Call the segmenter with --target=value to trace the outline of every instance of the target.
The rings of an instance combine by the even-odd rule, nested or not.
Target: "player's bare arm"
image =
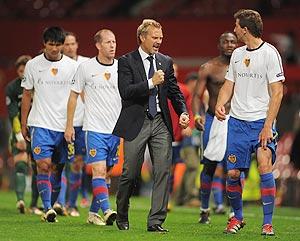
[[[200,115],[199,112],[201,105],[201,99],[203,95],[206,88],[207,75],[208,75],[207,69],[207,65],[205,64],[201,66],[200,65],[199,74],[199,78],[198,80],[195,88],[196,90],[194,93],[192,103],[192,107],[194,115],[195,121],[195,127],[199,130],[204,130],[205,117]]]
[[[21,107],[21,129],[23,137],[28,141],[30,141],[29,132],[28,134],[27,120],[31,105],[32,91],[33,90],[26,90],[24,87],[23,92]]]
[[[221,121],[226,119],[226,112],[225,105],[231,98],[233,93],[234,87],[234,82],[227,80],[226,79],[224,84],[220,90],[218,97],[217,102],[215,109],[215,115],[219,121],[220,119]]]
[[[283,95],[283,84],[280,80],[279,82],[272,83],[269,85],[271,90],[271,96],[269,104],[269,108],[267,114],[267,115],[264,126],[261,132],[260,131],[259,139],[261,143],[262,148],[265,149],[267,148],[267,144],[272,141],[273,135],[272,130],[272,126],[275,120],[278,113]]]
[[[77,99],[79,95],[80,94],[73,91],[71,91],[70,94],[68,101],[67,108],[67,120],[65,132],[64,136],[66,140],[68,143],[72,143],[75,139],[75,132],[73,127],[73,123],[74,115],[77,103]]]

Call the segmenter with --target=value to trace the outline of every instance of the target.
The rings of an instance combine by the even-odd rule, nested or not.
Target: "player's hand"
[[[65,130],[64,136],[67,143],[73,143],[75,140],[75,131],[73,127],[69,127],[67,126]]]
[[[223,121],[226,119],[226,115],[225,108],[224,106],[216,106],[215,111],[215,115],[218,120]]]
[[[199,115],[196,115],[195,118],[195,127],[200,131],[204,131],[204,127],[205,121],[203,117]]]
[[[26,141],[30,142],[29,130],[27,126],[26,125],[22,125],[21,130],[23,136],[25,140],[28,140]]]
[[[261,146],[265,151],[267,148],[268,143],[271,143],[273,139],[273,133],[271,128],[267,127],[264,126],[259,135],[259,141],[261,144]]]
[[[185,129],[182,129],[181,132],[182,136],[187,137],[193,136],[192,135],[192,130],[189,126]]]
[[[190,122],[189,116],[188,114],[184,112],[184,113],[181,114],[179,118],[179,124],[182,129],[183,129],[187,128]]]
[[[164,81],[164,75],[165,75],[163,71],[161,70],[159,70],[155,72],[152,78],[153,85],[156,86],[163,83]]]
[[[20,141],[16,142],[15,146],[18,150],[23,151],[25,151],[27,146],[26,143],[26,141],[24,140],[22,141]]]

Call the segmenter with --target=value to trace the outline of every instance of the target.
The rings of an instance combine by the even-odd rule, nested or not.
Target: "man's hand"
[[[271,128],[270,127],[266,127],[264,126],[259,135],[259,141],[261,144],[261,146],[265,151],[267,148],[268,143],[271,143],[273,139],[273,133]]]
[[[164,75],[165,75],[163,71],[161,70],[159,70],[155,72],[152,78],[153,85],[156,86],[163,83],[164,81]]]
[[[205,121],[203,117],[198,114],[199,115],[195,115],[194,121],[195,119],[195,127],[200,131],[204,131],[204,127]]]
[[[21,131],[24,138],[26,140],[30,142],[29,130],[28,129],[27,125],[22,125],[21,127]]]
[[[184,112],[184,113],[181,114],[179,118],[179,124],[182,129],[184,129],[188,127],[190,120],[189,121],[189,116],[188,114]]]
[[[75,140],[75,131],[73,127],[69,127],[67,126],[65,130],[64,136],[67,143],[73,143]]]
[[[185,129],[182,129],[181,132],[182,136],[187,137],[193,136],[192,135],[192,130],[189,126]]]
[[[223,121],[226,119],[226,114],[225,107],[223,106],[216,106],[215,111],[215,115],[218,120]]]

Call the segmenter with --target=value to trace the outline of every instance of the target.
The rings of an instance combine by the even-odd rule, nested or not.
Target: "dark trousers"
[[[151,209],[149,213],[147,225],[151,226],[155,224],[162,224],[166,218],[167,214],[168,192],[168,180],[170,169],[172,155],[172,151],[171,147],[172,139],[171,135],[166,126],[161,115],[162,114],[157,114],[153,120],[151,120],[146,116],[142,129],[136,138],[131,141],[124,141],[124,158],[123,171],[120,180],[117,195],[117,211],[118,215],[117,217],[118,221],[128,221],[129,200],[132,194],[133,190],[140,175],[143,162],[146,145],[148,144],[151,160],[153,167],[153,176],[154,182],[152,190]]]

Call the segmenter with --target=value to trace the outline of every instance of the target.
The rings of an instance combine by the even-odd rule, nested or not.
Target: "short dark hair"
[[[21,65],[24,65],[25,66],[27,62],[31,59],[33,58],[29,55],[22,55],[18,57],[15,63],[15,67],[18,69]]]
[[[259,38],[262,36],[263,28],[263,24],[262,19],[259,13],[256,11],[249,9],[241,9],[235,13],[234,16],[235,19],[239,19],[239,24],[242,28],[246,27],[253,36]]]
[[[45,29],[43,33],[43,39],[44,43],[50,42],[59,43],[63,44],[65,40],[65,34],[64,30],[60,27],[59,27],[53,26],[55,27],[50,27]]]
[[[198,73],[194,71],[195,72],[192,72],[188,73],[188,74],[185,79],[184,82],[186,84],[193,80],[198,80],[199,78],[199,77]]]

